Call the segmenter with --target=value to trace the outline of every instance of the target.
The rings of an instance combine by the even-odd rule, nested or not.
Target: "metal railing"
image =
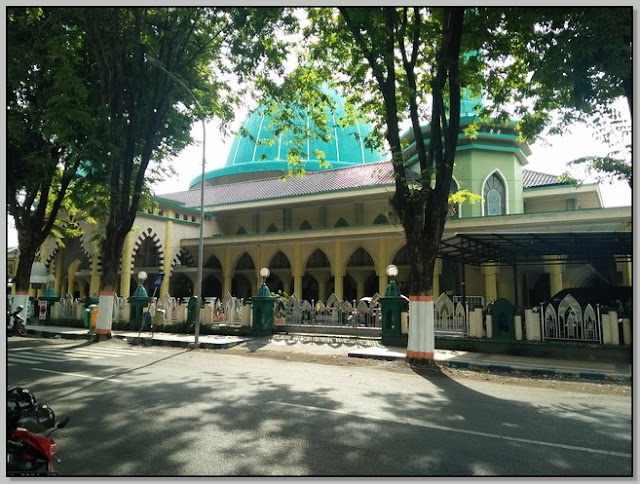
[[[358,327],[381,328],[381,311],[379,301],[379,295],[375,295],[370,301],[365,300],[355,301],[341,301],[333,294],[327,299],[326,303],[320,300],[316,302],[313,300],[309,301],[305,300],[301,301],[294,295],[290,296],[286,302],[280,300],[276,302],[275,311],[276,320],[284,317],[284,324],[291,325],[326,326],[341,326]]]
[[[568,293],[560,302],[556,308],[550,303],[545,307],[541,306],[541,315],[543,339],[548,340],[567,340],[593,342],[602,342],[603,339],[599,306],[596,306],[597,312],[591,304],[587,304],[583,310],[581,306],[575,298]]]
[[[484,299],[479,296],[467,296],[467,305],[462,305],[462,296],[454,296],[452,300],[447,294],[442,293],[435,302],[434,309],[434,332],[441,334],[449,334],[464,335],[468,334],[468,310],[469,300],[474,300],[474,298],[479,298]]]

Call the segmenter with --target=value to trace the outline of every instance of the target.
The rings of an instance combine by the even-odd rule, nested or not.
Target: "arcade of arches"
[[[398,283],[403,293],[407,294],[409,266],[406,250],[399,237],[366,237],[359,241],[331,240],[291,240],[284,243],[268,243],[269,235],[263,236],[262,244],[232,243],[213,239],[207,242],[203,267],[203,293],[205,297],[223,297],[228,291],[235,297],[246,299],[254,295],[262,280],[259,274],[261,267],[267,267],[271,272],[266,282],[271,292],[294,293],[300,298],[315,301],[325,300],[334,292],[339,299],[356,300],[379,293],[383,294],[388,282],[386,267],[392,263],[399,268]],[[464,273],[460,265],[447,259],[438,259],[434,276],[434,294],[461,295],[465,284],[468,296],[482,296],[487,300],[505,297],[524,305],[534,305],[566,286],[588,285],[589,281],[608,270],[604,263],[601,271],[587,270],[582,266],[543,265],[518,268],[517,273],[508,268],[464,265]],[[161,269],[168,275],[157,295],[187,298],[193,294],[197,278],[197,259],[188,248],[182,247],[173,258],[165,260],[163,244],[159,237],[150,235],[132,248],[130,271],[121,271],[120,286],[116,292],[121,295],[131,295],[137,286],[136,275],[143,269],[149,276],[143,284],[150,295],[155,293],[151,282]],[[68,253],[78,256],[78,263],[69,267],[67,281],[62,290],[71,282],[74,296],[83,298],[91,293],[92,285],[98,275],[93,273],[97,267],[79,249]]]

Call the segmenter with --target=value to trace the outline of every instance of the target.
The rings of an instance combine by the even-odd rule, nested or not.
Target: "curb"
[[[159,339],[143,336],[131,338],[126,335],[112,332],[112,338],[121,340],[131,344],[145,344],[149,343],[158,346],[185,347],[193,347],[193,342]],[[81,339],[90,340],[96,337],[95,333],[72,333],[49,331],[44,331],[37,329],[27,328],[27,334],[47,338],[58,338],[74,340]],[[237,342],[226,342],[222,343],[208,342],[200,342],[197,347],[209,349],[226,349],[241,343],[241,341]]]
[[[595,371],[567,370],[536,367],[526,367],[517,365],[487,364],[459,360],[435,359],[438,366],[464,370],[502,374],[508,374],[538,378],[582,380],[593,382],[607,382],[623,384],[632,384],[632,375],[613,374]],[[188,341],[159,339],[148,336],[131,337],[124,334],[112,333],[112,337],[133,345],[181,347],[195,349],[194,342]],[[361,350],[347,353],[347,357],[363,358],[386,361],[405,360],[406,355],[393,351],[364,351]],[[79,339],[91,340],[95,338],[95,333],[71,333],[50,331],[28,328],[27,334],[48,338]],[[205,349],[222,350],[236,346],[253,338],[248,338],[241,341],[219,342],[199,342],[197,347]],[[416,368],[421,368],[421,365],[410,365]]]
[[[113,337],[124,341],[133,345],[148,345],[177,347],[190,348],[195,348],[194,342],[171,340],[158,339],[150,337],[146,337],[142,336],[138,337],[130,338],[125,335],[114,334]],[[198,348],[211,349],[227,349],[242,343],[242,341],[236,342],[225,342],[221,343],[209,342],[199,342],[197,346]]]
[[[631,384],[632,377],[630,376],[613,374],[609,373],[574,370],[560,370],[544,368],[533,368],[518,366],[487,364],[472,363],[464,361],[438,361],[439,365],[456,369],[460,369],[474,371],[486,371],[494,373],[511,374],[521,376],[523,375],[540,378],[581,380],[599,382],[610,382]]]
[[[79,334],[61,332],[57,332],[45,331],[34,329],[27,329],[27,334],[33,335],[46,338],[51,338],[76,339],[91,339],[95,336],[93,333]]]

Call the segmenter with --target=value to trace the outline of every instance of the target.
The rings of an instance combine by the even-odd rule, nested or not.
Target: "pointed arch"
[[[384,214],[381,213],[377,215],[373,222],[373,225],[378,225],[389,224],[389,220],[387,218]]]
[[[216,255],[212,254],[206,261],[204,265],[205,268],[222,270],[222,265],[220,261]]]
[[[237,260],[235,267],[235,271],[242,270],[255,270],[255,265],[253,260],[251,256],[245,251]]]
[[[79,238],[79,242],[80,248],[86,257],[89,267],[91,267],[91,263],[93,256],[93,248],[92,250],[93,245],[88,235],[84,232],[82,232]],[[102,254],[99,254],[98,259],[98,272],[101,273]]]
[[[236,235],[243,235],[248,233],[244,227],[244,226],[240,226],[236,232]]]
[[[393,258],[391,263],[397,266],[409,265],[409,261],[406,243],[398,249],[395,254]]]
[[[322,250],[318,248],[311,253],[306,259],[304,267],[307,268],[322,268],[331,267],[330,262],[326,254]]]
[[[299,228],[299,230],[311,230],[312,228],[311,224],[306,220],[302,222]]]
[[[176,267],[195,267],[196,264],[190,252],[186,248],[182,248],[176,254],[172,260],[171,267],[171,272]]]
[[[506,179],[499,169],[496,169],[485,178],[482,186],[483,202],[482,204],[483,216],[502,215],[508,214],[508,192]]]
[[[338,228],[339,227],[348,227],[349,225],[349,223],[342,217],[340,217],[335,224],[334,227]]]
[[[290,262],[288,258],[282,251],[277,251],[273,256],[269,262],[267,267],[271,269],[290,269],[291,267]]]
[[[354,250],[348,258],[346,264],[347,267],[362,267],[373,268],[375,271],[375,261],[369,252],[361,246],[359,246]]]
[[[278,232],[278,230],[277,226],[273,223],[271,223],[266,230],[266,233],[273,233]]]
[[[448,203],[448,210],[447,217],[453,219],[460,218],[461,208],[461,203]],[[460,186],[456,179],[452,176],[450,187],[449,194],[455,193],[460,190]]]
[[[162,243],[158,235],[149,227],[138,236],[134,243],[131,258],[131,267],[132,271],[136,267],[136,263],[138,263],[138,267],[157,267],[162,270],[164,263],[164,255]],[[143,245],[144,243],[149,250],[149,252],[140,255],[140,248],[144,249]]]
[[[45,261],[45,264],[50,272],[53,272],[55,269],[55,261],[56,257],[60,251],[61,247],[61,241],[56,241],[56,246],[51,252],[48,256]]]

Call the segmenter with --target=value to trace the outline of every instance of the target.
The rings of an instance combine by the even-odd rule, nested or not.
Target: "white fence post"
[[[617,311],[609,311],[608,316],[609,314],[609,321],[611,340],[611,344],[618,345],[620,344],[619,332],[618,321],[618,315]]]
[[[609,319],[609,314],[605,313],[601,313],[602,331],[602,340],[603,344],[612,344],[611,335],[610,323]]]
[[[522,316],[520,315],[515,315],[514,318],[515,332],[515,336],[516,340],[521,340],[523,339],[522,332]]]
[[[622,319],[623,329],[623,341],[625,345],[631,345],[632,343],[631,324],[631,320],[628,318],[624,318]]]
[[[530,341],[539,341],[541,338],[541,334],[540,330],[541,326],[541,313],[534,312],[532,309],[525,309],[525,317],[526,339]]]

